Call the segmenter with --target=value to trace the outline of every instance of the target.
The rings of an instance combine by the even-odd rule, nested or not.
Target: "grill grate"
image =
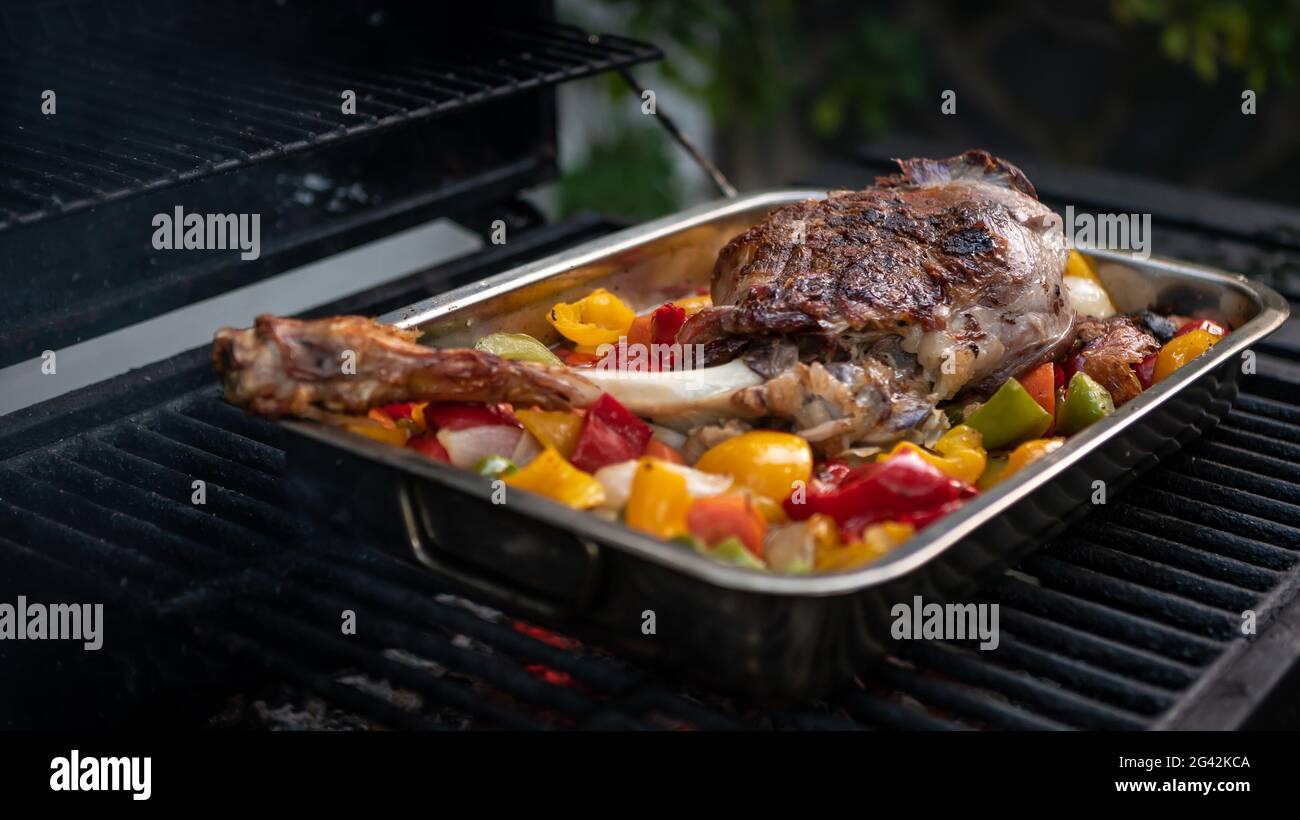
[[[0,563],[77,582],[116,606],[138,611],[157,631],[180,631],[223,675],[207,681],[229,693],[273,678],[385,726],[420,728],[1075,728],[1130,729],[1165,725],[1223,670],[1222,660],[1244,643],[1236,634],[1242,609],[1256,609],[1264,622],[1300,573],[1300,409],[1289,383],[1264,375],[1249,377],[1236,408],[1221,425],[984,591],[987,600],[1001,605],[1001,647],[989,653],[951,642],[908,642],[887,664],[825,702],[780,710],[687,689],[601,651],[544,633],[451,595],[421,572],[381,553],[314,534],[286,512],[279,429],[227,406],[207,380],[202,350],[171,364],[173,379],[203,385],[145,405],[88,431],[63,437],[66,414],[0,435],[0,529]],[[550,230],[474,261],[423,274],[364,297],[369,303],[327,306],[321,312],[382,311],[410,301],[414,293],[455,285],[567,240]],[[339,612],[356,611],[359,634],[339,635]],[[190,505],[192,479],[207,481],[207,506]]]
[[[0,31],[0,83],[6,87],[0,111],[0,230],[83,211],[102,204],[447,113],[660,57],[656,47],[615,36],[590,36],[576,29],[554,24],[531,24],[527,31],[442,19],[407,37],[387,26],[384,40],[373,37],[374,17],[320,36],[327,50],[309,46],[308,20],[263,2],[200,4],[179,10],[168,4],[68,2],[56,38],[46,34],[55,24],[47,19],[21,20]],[[357,115],[342,114],[341,94],[346,89],[357,93]],[[39,105],[45,89],[56,91],[56,116],[46,116]]]

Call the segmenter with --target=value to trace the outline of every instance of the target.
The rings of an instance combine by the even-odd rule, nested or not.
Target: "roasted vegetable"
[[[790,495],[796,481],[807,483],[811,476],[813,459],[811,448],[806,440],[793,434],[770,431],[753,431],[728,439],[706,451],[695,464],[696,469],[718,474],[730,475],[738,485],[775,500],[785,499]]]
[[[820,571],[831,571],[851,569],[873,561],[905,543],[915,532],[915,528],[910,524],[890,521],[870,525],[864,529],[859,538],[846,544],[827,550],[818,552],[814,568]]]
[[[553,306],[548,316],[549,321],[561,335],[581,346],[594,349],[597,345],[617,343],[620,337],[627,336],[636,314],[613,294],[604,288],[596,290],[576,303],[560,303]]]
[[[983,446],[989,450],[1002,449],[1028,439],[1037,438],[1047,431],[1053,422],[1053,417],[1025,389],[1016,379],[1008,379],[987,401],[966,420],[967,425],[981,433]]]
[[[762,558],[764,539],[767,529],[767,521],[742,495],[724,495],[697,499],[689,507],[686,520],[688,531],[706,544],[716,544],[728,538],[736,538],[757,557]]]
[[[1056,431],[1064,435],[1071,435],[1082,430],[1114,412],[1115,408],[1112,397],[1106,389],[1084,372],[1078,371],[1071,379],[1063,402],[1057,412]]]
[[[899,442],[889,453],[879,455],[876,461],[885,461],[901,452],[909,451],[915,453],[947,475],[972,484],[977,481],[985,469],[987,458],[980,433],[972,427],[963,424],[952,427],[933,444],[938,456],[910,442]]]
[[[1158,383],[1189,362],[1222,340],[1223,336],[1215,334],[1200,328],[1195,328],[1188,332],[1177,336],[1161,348],[1153,372],[1153,383]]]
[[[631,528],[665,539],[670,539],[688,532],[687,512],[693,501],[687,490],[687,481],[680,473],[669,468],[665,463],[653,458],[643,458],[638,461],[627,503],[624,512],[624,522]]]
[[[572,453],[572,461],[575,466],[589,472],[594,472],[604,466],[640,457],[653,435],[648,425],[633,414],[606,392],[587,409],[582,428]]]
[[[571,457],[583,426],[583,418],[574,412],[563,411],[518,410],[515,415],[529,433],[544,447],[552,447],[567,458]]]
[[[1012,451],[1008,458],[1006,466],[998,480],[1004,480],[1015,474],[1032,462],[1041,458],[1060,448],[1065,442],[1065,438],[1052,438],[1050,439],[1037,439],[1025,442]]]
[[[519,468],[511,459],[500,455],[489,455],[479,460],[474,467],[474,471],[483,477],[496,478],[510,475],[517,472]]]
[[[975,489],[968,483],[949,477],[914,452],[905,451],[882,462],[875,462],[853,469],[838,484],[820,480],[809,483],[802,504],[798,494],[786,500],[784,507],[790,518],[800,521],[818,513],[828,514],[839,523],[844,540],[851,540],[869,524],[930,512],[975,495]]]
[[[543,344],[531,336],[521,333],[512,333],[496,332],[488,335],[478,340],[474,345],[475,349],[491,353],[505,359],[520,361],[527,361],[556,366],[563,366],[561,360]]]
[[[593,476],[574,467],[553,448],[547,448],[525,467],[503,479],[506,485],[536,493],[576,509],[585,509],[598,506],[604,502],[604,490]]]

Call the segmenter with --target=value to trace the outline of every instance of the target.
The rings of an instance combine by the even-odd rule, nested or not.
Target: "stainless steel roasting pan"
[[[861,673],[890,649],[891,607],[919,595],[927,602],[959,601],[1090,510],[1100,480],[1110,501],[1125,484],[1216,424],[1233,402],[1248,349],[1284,322],[1289,306],[1277,293],[1244,277],[1172,260],[1096,251],[1090,254],[1121,312],[1150,306],[1178,313],[1212,315],[1236,328],[1225,341],[1051,454],[922,532],[900,549],[869,566],[836,574],[788,576],[736,568],[521,491],[497,506],[488,480],[397,448],[311,423],[288,422],[291,486],[307,515],[424,566],[477,600],[681,671],[709,684],[762,697],[784,699],[819,695]],[[607,287],[640,310],[707,283],[717,252],[726,241],[779,206],[823,193],[783,189],[712,203],[611,235],[386,315],[382,320],[423,331],[425,343],[456,347],[498,329],[526,332],[549,342],[556,338],[543,317],[551,304],[578,298],[596,286]]]

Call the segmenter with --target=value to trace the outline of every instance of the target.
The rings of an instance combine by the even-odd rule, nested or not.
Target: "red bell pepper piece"
[[[426,421],[433,429],[456,431],[480,426],[497,425],[512,426],[522,429],[523,425],[515,417],[508,405],[458,402],[437,402],[428,404],[424,412]]]
[[[655,344],[672,344],[676,342],[678,333],[686,320],[686,313],[685,309],[669,302],[656,309],[651,315],[651,341]]]
[[[805,519],[816,513],[830,514],[846,531],[859,531],[867,525],[886,520],[899,520],[911,514],[925,524],[935,519],[921,515],[957,500],[968,498],[976,494],[976,490],[965,482],[947,476],[909,449],[883,462],[870,463],[855,469],[838,485],[813,480],[808,487],[802,503],[796,503],[797,494],[793,494],[783,504],[788,517],[798,520]]]
[[[1154,380],[1154,371],[1158,358],[1158,352],[1149,355],[1133,367],[1143,390],[1150,388]]]
[[[639,457],[643,454],[652,436],[651,428],[629,411],[606,392],[588,407],[584,423],[570,461],[576,467],[587,472],[594,472],[604,466]]]
[[[438,440],[433,432],[425,432],[410,438],[406,446],[434,460],[450,463],[450,458],[446,449]]]
[[[1196,330],[1204,330],[1215,336],[1227,336],[1230,330],[1224,325],[1216,321],[1209,319],[1193,319],[1181,325],[1171,338],[1176,338]]]
[[[1059,390],[1065,387],[1067,383],[1064,368],[1059,364],[1053,364],[1054,384],[1055,389]]]

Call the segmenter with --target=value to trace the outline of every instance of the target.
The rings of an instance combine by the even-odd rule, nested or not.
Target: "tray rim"
[[[823,597],[850,594],[893,581],[923,566],[1055,478],[1210,371],[1232,359],[1279,327],[1289,315],[1289,304],[1277,292],[1242,275],[1156,255],[1144,260],[1133,253],[1080,249],[1088,256],[1160,269],[1171,274],[1205,281],[1240,292],[1257,305],[1258,313],[1210,351],[1117,410],[1114,414],[1073,437],[1069,443],[972,501],[878,561],[856,569],[822,574],[792,575],[735,567],[602,519],[529,493],[516,494],[510,501],[511,510],[584,537],[601,541],[600,549],[615,548],[708,583],[736,591],[778,596]],[[765,205],[774,207],[812,197],[825,197],[826,191],[806,189],[770,189],[730,199],[712,201],[596,239],[380,316],[379,321],[404,327],[423,324],[479,302],[674,233]],[[281,420],[280,425],[317,442],[375,460],[415,478],[435,481],[490,502],[491,484],[473,474],[394,447],[321,425],[295,420]]]

